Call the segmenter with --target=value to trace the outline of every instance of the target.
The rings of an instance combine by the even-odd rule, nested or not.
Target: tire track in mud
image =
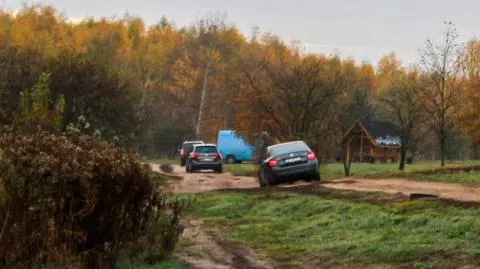
[[[293,191],[300,186],[310,186],[314,188],[322,187],[358,191],[381,192],[392,194],[400,193],[407,196],[413,195],[419,193],[433,195],[445,199],[463,202],[480,202],[480,188],[470,187],[457,184],[446,183],[410,181],[405,179],[372,179],[350,178],[318,183],[313,183],[297,182],[293,184],[284,184],[273,187],[275,189],[289,189]],[[253,177],[239,176],[235,176],[228,172],[219,174],[200,172],[190,174],[185,172],[185,169],[179,166],[174,166],[174,174],[182,176],[183,180],[171,184],[169,190],[175,193],[198,193],[218,190],[231,189],[235,189],[239,190],[246,189],[259,189],[260,187],[257,179]],[[153,166],[154,171],[159,171],[157,166]]]
[[[219,237],[217,231],[203,227],[202,221],[190,221],[186,226],[183,236],[194,242],[193,246],[189,247],[177,256],[192,269],[273,269],[274,267],[268,264],[262,255],[255,251],[246,247],[226,241]]]

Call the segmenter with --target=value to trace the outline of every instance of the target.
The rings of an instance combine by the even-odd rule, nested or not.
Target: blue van
[[[248,144],[243,137],[237,135],[234,130],[220,130],[218,134],[217,147],[221,154],[224,160],[228,163],[240,163],[244,161],[253,161],[253,152],[255,151],[255,147]]]

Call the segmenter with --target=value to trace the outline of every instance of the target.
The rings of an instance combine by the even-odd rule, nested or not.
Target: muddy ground
[[[203,225],[201,221],[195,220],[187,222],[183,236],[193,242],[192,246],[186,248],[180,253],[177,256],[192,269],[205,269],[209,268],[222,269],[240,268],[251,269],[273,269],[274,267],[265,262],[265,258],[261,253],[235,243],[229,242],[221,238],[216,231]]]
[[[267,263],[265,257],[260,251],[251,249],[225,240],[218,235],[218,231],[214,231],[197,220],[192,220],[187,223],[184,235],[193,244],[178,255],[190,268],[199,269],[224,269],[228,268],[239,269],[260,268],[258,269],[276,268]],[[410,181],[403,179],[374,179],[350,178],[310,184],[300,181],[293,184],[286,184],[275,186],[275,188],[298,190],[312,189],[321,187],[362,191],[378,191],[387,193],[402,194],[407,196],[418,193],[434,195],[444,199],[465,202],[480,202],[480,188],[473,188],[455,184]],[[232,189],[257,191],[261,190],[257,179],[252,177],[235,176],[230,173],[216,174],[208,171],[189,174],[185,172],[184,168],[176,165],[173,174],[183,177],[183,180],[173,182],[168,189],[175,193],[198,193],[219,190]],[[160,172],[158,165],[151,165],[154,171]]]
[[[362,191],[379,191],[387,193],[400,193],[408,196],[417,193],[428,194],[438,196],[442,198],[468,202],[480,202],[480,188],[469,187],[457,184],[440,183],[432,182],[421,182],[411,181],[404,179],[372,179],[348,178],[325,182],[311,184],[312,188],[321,187]],[[225,189],[254,189],[260,187],[257,179],[252,177],[235,176],[230,173],[217,174],[210,172],[198,172],[190,174],[186,173],[184,168],[176,165],[173,173],[183,177],[183,180],[176,182],[170,186],[170,190],[176,193],[197,193]],[[300,181],[293,184],[283,184],[274,187],[276,188],[289,188],[308,185],[310,184]],[[154,165],[154,170],[159,171],[158,166]]]

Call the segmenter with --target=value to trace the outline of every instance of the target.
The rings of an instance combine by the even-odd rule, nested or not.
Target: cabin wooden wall
[[[350,146],[352,151],[352,157],[354,162],[369,162],[378,160],[383,162],[388,161],[397,161],[400,157],[400,147],[395,147],[389,146],[387,147],[375,146],[361,127],[357,125],[354,129],[353,128],[346,138],[348,139],[352,139]]]

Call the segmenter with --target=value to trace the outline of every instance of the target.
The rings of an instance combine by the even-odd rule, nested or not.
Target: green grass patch
[[[422,162],[406,165],[406,169],[402,172],[398,170],[398,164],[379,164],[357,163],[352,163],[351,170],[352,176],[366,178],[407,178],[412,180],[432,182],[437,182],[456,183],[474,185],[480,185],[480,171],[473,171],[469,172],[457,171],[454,169],[465,167],[477,167],[480,163],[475,161],[466,161],[464,162],[456,162],[448,163],[445,168],[442,168],[438,162]],[[328,180],[340,178],[344,178],[344,171],[343,164],[333,163],[335,164],[322,164],[320,168],[323,179]]]
[[[284,192],[254,193],[219,193],[199,195],[193,213],[195,217],[207,219],[211,223],[221,227],[228,223],[230,228],[223,230],[233,240],[262,249],[273,259],[277,261],[298,260],[314,260],[347,262],[356,261],[369,264],[388,263],[406,263],[431,262],[437,259],[452,259],[457,260],[480,259],[480,208],[461,208],[438,201],[408,201],[384,194],[363,193],[367,198],[361,200],[361,192],[346,192],[324,189],[313,195]]]
[[[225,172],[229,172],[236,176],[249,176],[256,177],[257,175],[257,166],[253,164],[225,164],[224,166],[224,170]]]
[[[427,175],[419,174],[414,173],[409,175],[404,175],[409,179],[418,181],[431,182],[455,183],[467,185],[475,187],[480,186],[480,172],[460,172],[458,173],[436,173]]]
[[[398,163],[384,164],[355,163],[352,163],[351,168],[351,172],[352,176],[365,177],[387,177],[413,174],[418,172],[433,171],[441,169],[440,162],[420,162],[412,164],[407,164],[403,173],[398,170]],[[325,179],[340,178],[344,176],[344,168],[342,163],[333,163],[331,164],[321,164],[321,171]],[[453,162],[446,164],[446,168],[465,167],[480,165],[480,162],[470,161],[466,161],[462,162]]]

